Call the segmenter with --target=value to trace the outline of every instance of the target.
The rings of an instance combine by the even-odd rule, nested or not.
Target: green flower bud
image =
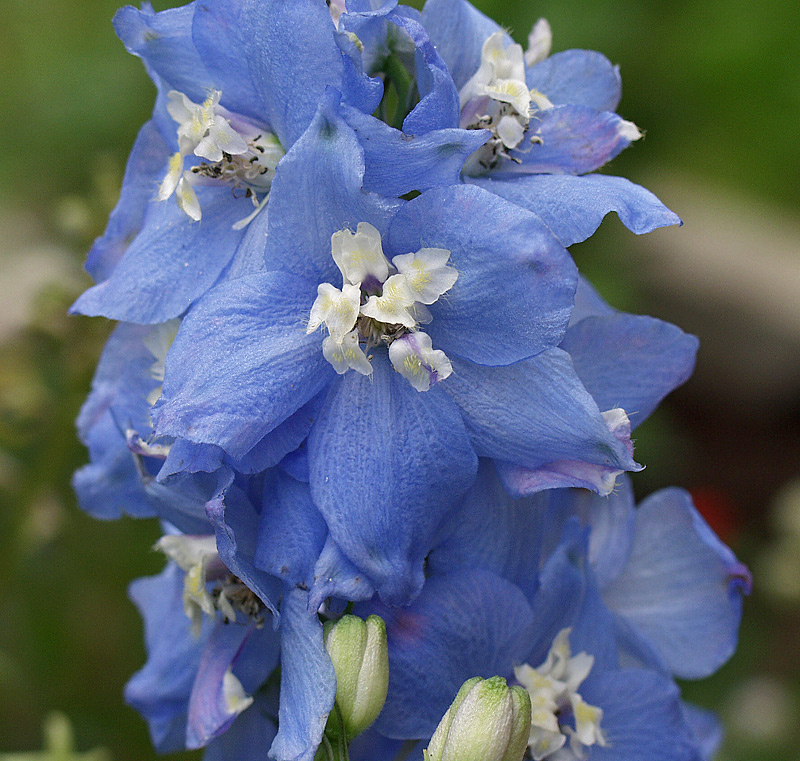
[[[517,686],[509,688],[504,678],[497,676],[485,680],[477,676],[464,683],[437,728],[424,755],[426,761],[521,761],[527,745],[531,723],[531,704],[529,695],[524,688]]]
[[[353,738],[368,728],[375,721],[383,706],[387,695],[389,670],[386,628],[383,619],[371,614],[365,621],[354,615],[344,615],[338,621],[326,623],[324,629],[325,645],[334,667],[337,679],[336,703],[344,732],[348,740]],[[341,733],[336,721],[329,721],[326,733],[335,737]]]

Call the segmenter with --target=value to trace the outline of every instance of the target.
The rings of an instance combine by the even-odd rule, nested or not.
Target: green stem
[[[391,125],[397,129],[401,129],[403,121],[410,110],[413,93],[414,79],[396,55],[392,54],[385,60],[384,69],[387,82],[391,82],[397,95],[397,104]]]

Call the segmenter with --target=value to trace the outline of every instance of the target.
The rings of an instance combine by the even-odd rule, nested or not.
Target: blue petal
[[[590,568],[584,568],[584,586],[580,607],[571,625],[570,644],[573,653],[586,652],[594,657],[593,669],[609,669],[618,667],[618,647],[614,616],[605,605],[597,587],[596,578]]]
[[[326,4],[312,0],[294,0],[288,3],[276,0],[203,0],[198,3],[194,28],[194,40],[223,94],[230,93],[233,100],[229,107],[267,122],[288,150],[309,125],[327,86],[342,87],[343,55],[335,40],[335,28]]]
[[[456,87],[460,90],[478,69],[481,59],[481,53],[484,42],[494,33],[501,30],[500,26],[464,0],[427,0],[422,13],[422,20],[434,44],[447,65]]]
[[[570,327],[588,317],[612,315],[615,314],[615,310],[604,300],[589,281],[584,276],[580,275],[575,296],[575,305],[570,318],[569,328]]]
[[[327,525],[312,500],[308,484],[298,482],[278,469],[266,475],[264,486],[264,497],[259,524],[255,555],[255,566],[281,579],[291,587],[302,584],[311,585],[314,566],[327,537]]]
[[[489,460],[481,460],[476,480],[461,504],[449,512],[439,532],[440,538],[426,560],[428,574],[441,574],[461,569],[480,568],[491,571],[517,585],[530,600],[538,588],[540,510],[532,500],[512,500],[505,491],[494,470],[494,466]]]
[[[354,739],[348,748],[348,753],[351,761],[375,761],[379,759],[395,759],[404,748],[404,741],[389,739],[371,728]],[[424,743],[419,743],[411,754],[404,756],[408,761],[423,761],[422,751]]]
[[[132,426],[143,437],[149,436],[151,428],[148,422],[150,409],[147,398],[159,385],[150,371],[157,359],[144,342],[154,333],[152,328],[137,325],[121,324],[115,329],[104,348],[92,381],[91,392],[82,407],[77,420],[77,428],[82,441],[88,444],[92,429],[112,410],[124,426]]]
[[[163,79],[169,88],[182,92],[195,102],[202,102],[214,84],[192,40],[191,30],[196,4],[192,3],[182,7],[169,9],[156,14],[148,3],[140,10],[129,5],[119,10],[114,18],[115,30],[129,52],[142,58],[149,72]]]
[[[702,753],[703,761],[711,761],[715,756],[723,740],[723,729],[719,719],[714,713],[683,701],[681,705],[684,717],[692,732],[696,742]]]
[[[460,174],[465,159],[488,139],[489,133],[483,130],[442,129],[430,131],[423,135],[407,135],[372,117],[353,109],[343,109],[344,118],[356,133],[364,152],[365,170],[363,182],[364,190],[376,192],[387,197],[398,197],[414,190],[421,192],[437,186],[459,184]]]
[[[157,576],[138,579],[131,584],[129,594],[144,618],[148,660],[144,668],[135,674],[125,687],[125,700],[140,712],[148,722],[153,743],[159,753],[173,752],[185,749],[187,714],[190,694],[204,648],[213,627],[212,619],[205,618],[199,638],[190,633],[190,623],[183,610],[183,573],[175,564],[169,564],[163,572]]]
[[[321,740],[328,715],[333,706],[336,688],[335,672],[323,644],[322,626],[316,613],[308,611],[308,594],[300,589],[295,589],[284,595],[281,622],[281,677],[279,723],[279,732],[269,751],[269,757],[278,761],[311,761]]]
[[[255,567],[255,557],[257,549],[257,533],[260,519],[258,511],[246,494],[234,484],[207,503],[206,512],[216,534],[217,549],[221,560],[230,571],[242,580],[249,589],[255,593],[268,609],[275,615],[282,587],[280,580]]]
[[[375,589],[368,578],[349,561],[342,551],[329,534],[320,555],[319,559],[314,568],[314,580],[309,599],[310,609],[317,610],[327,597],[349,601],[361,601],[371,599],[375,593]]]
[[[143,518],[157,516],[157,510],[144,491],[139,473],[136,469],[133,456],[111,415],[106,415],[92,430],[90,441],[92,452],[92,462],[76,471],[72,481],[81,508],[96,518],[105,519],[116,519],[125,514]]]
[[[625,617],[649,639],[675,674],[685,678],[699,678],[709,675],[727,660],[735,649],[742,606],[742,592],[749,593],[750,573],[719,540],[694,508],[688,493],[678,489],[665,489],[645,500],[636,511],[635,534],[630,559],[624,571],[603,593],[607,603],[617,614]]]
[[[433,130],[458,126],[460,112],[459,95],[445,63],[421,23],[415,19],[403,14],[395,12],[389,15],[391,21],[405,31],[415,46],[415,80],[421,98],[419,102],[407,116],[403,123],[403,133],[421,135]]]
[[[450,263],[460,275],[450,291],[429,308],[434,320],[425,327],[437,349],[486,365],[504,365],[538,353],[560,341],[567,323],[577,281],[575,266],[568,254],[538,217],[479,188],[463,185],[429,190],[405,205],[391,224],[387,256],[416,251],[422,247],[438,247],[451,251]]]
[[[591,746],[591,761],[701,761],[701,756],[682,714],[678,689],[669,679],[655,672],[635,669],[627,669],[622,671],[593,672],[581,687],[581,695],[587,703],[600,707],[604,712],[601,725],[608,742],[607,747]]]
[[[262,438],[252,449],[239,459],[230,458],[221,448],[211,444],[197,444],[184,439],[177,439],[172,445],[166,460],[158,475],[158,481],[165,482],[175,475],[181,473],[212,472],[225,464],[239,473],[251,474],[260,473],[276,465],[303,443],[314,421],[321,400],[317,396],[290,416]]]
[[[335,36],[336,42],[343,54],[343,67],[341,91],[346,102],[352,105],[362,113],[371,114],[378,108],[384,93],[384,87],[383,80],[378,77],[370,77],[365,72],[365,64],[362,48],[356,42],[351,36],[340,29]]]
[[[377,731],[393,739],[428,737],[432,734],[463,682],[474,676],[509,676],[528,646],[527,638],[536,621],[522,592],[514,585],[490,572],[476,569],[429,578],[418,599],[408,608],[389,608],[374,603],[356,606],[354,612],[361,617],[374,612],[386,620],[389,649],[389,688],[386,703],[374,726]]]
[[[551,349],[535,357],[503,367],[490,368],[452,357],[454,373],[442,384],[461,410],[474,447],[479,455],[514,463],[533,470],[556,460],[572,460],[625,470],[637,468],[625,446],[610,432],[594,402],[578,380],[568,355],[560,349]]]
[[[587,106],[599,111],[615,111],[621,96],[621,79],[618,66],[613,66],[606,57],[595,51],[574,49],[557,53],[531,66],[526,73],[527,86],[545,94],[554,105],[575,104]]]
[[[538,214],[565,247],[583,241],[592,235],[609,212],[616,212],[625,226],[636,234],[643,234],[663,226],[681,224],[680,218],[662,204],[654,194],[624,178],[602,175],[592,175],[581,177],[557,174],[553,175],[538,174],[534,176],[515,175],[513,179],[495,175],[495,179],[475,178],[471,182]]]
[[[103,281],[110,276],[131,240],[137,235],[143,224],[146,209],[153,195],[153,188],[163,177],[170,149],[164,141],[153,121],[148,121],[139,132],[128,160],[118,203],[111,213],[105,232],[94,243],[87,257],[86,269],[96,282]]]
[[[524,654],[516,663],[526,662],[535,667],[544,661],[555,638],[562,629],[573,625],[580,611],[586,588],[586,533],[580,529],[577,521],[570,521],[561,533],[560,541],[541,568],[539,588],[531,603],[535,625],[528,635],[527,645]]]
[[[230,728],[222,735],[211,742],[203,755],[203,761],[263,761],[265,748],[271,744],[277,732],[277,725],[268,700],[256,694],[254,704],[237,717]]]
[[[564,490],[550,492],[547,522],[562,526],[571,515],[577,515],[583,524],[590,527],[588,558],[601,588],[619,575],[628,559],[633,538],[635,509],[631,479],[626,476],[621,476],[613,492],[604,498],[584,490]]]
[[[192,221],[172,199],[150,202],[141,231],[130,245],[109,278],[85,292],[71,308],[71,312],[137,323],[160,323],[178,316],[214,285],[230,260],[243,234],[231,228],[243,215],[243,208],[232,196],[229,187],[207,187],[197,188],[204,217],[198,222]]]
[[[359,222],[369,222],[383,234],[400,202],[388,200],[362,190],[364,171],[363,154],[354,131],[339,115],[338,95],[333,91],[328,91],[307,131],[280,163],[271,189],[269,207],[269,234],[266,241],[266,263],[268,268],[288,270],[319,281],[341,282],[341,275],[331,256],[331,234],[346,227],[355,230]]]
[[[224,465],[225,454],[222,449],[212,444],[197,444],[184,439],[176,439],[172,445],[164,463],[158,474],[158,480],[162,483],[167,483],[181,473],[213,472]]]
[[[334,371],[321,354],[321,334],[306,335],[304,326],[316,295],[314,284],[285,273],[273,272],[245,277],[222,284],[199,303],[184,320],[168,355],[162,396],[154,408],[153,416],[158,433],[183,437],[195,442],[217,444],[235,458],[243,457],[268,433],[316,395],[332,377]]]
[[[218,620],[206,644],[193,685],[189,703],[186,743],[187,749],[195,749],[207,745],[210,741],[224,732],[238,715],[238,711],[231,711],[224,692],[224,675],[235,661],[247,638],[254,629],[254,625],[246,626],[234,624],[228,625]]]
[[[674,325],[651,317],[622,314],[586,318],[569,328],[560,347],[569,352],[579,377],[602,411],[619,406],[626,411],[634,427],[644,421],[667,394],[687,380],[693,370],[699,342],[696,337],[686,334]]]
[[[540,137],[541,141],[511,153],[523,163],[505,162],[498,174],[557,173],[582,174],[593,171],[611,160],[630,144],[631,140],[626,136],[622,118],[612,112],[599,112],[590,107],[577,105],[560,105],[537,113],[531,124],[527,135]]]
[[[307,449],[305,441],[298,449],[290,453],[279,463],[279,467],[286,473],[296,480],[308,483],[310,480]]]
[[[423,562],[442,516],[472,483],[478,464],[456,407],[436,385],[427,392],[418,392],[390,366],[385,352],[376,350],[372,360],[374,371],[370,378],[350,371],[333,384],[326,407],[311,432],[308,442],[312,495],[327,523],[333,538],[348,558],[369,577],[385,600],[398,605],[414,597],[424,583]]]

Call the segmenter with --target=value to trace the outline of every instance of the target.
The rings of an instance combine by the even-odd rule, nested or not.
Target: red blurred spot
[[[737,539],[741,526],[741,520],[736,502],[724,491],[718,488],[709,486],[700,486],[689,489],[691,495],[696,508],[723,542],[730,545]]]

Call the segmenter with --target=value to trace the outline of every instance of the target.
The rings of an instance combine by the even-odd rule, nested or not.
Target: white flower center
[[[594,661],[594,657],[584,652],[572,657],[569,642],[570,628],[559,631],[544,663],[535,669],[527,664],[515,668],[515,677],[527,690],[531,697],[532,722],[528,745],[533,759],[537,761],[557,754],[558,761],[581,761],[588,756],[586,748],[595,744],[606,747],[607,742],[600,725],[604,713],[600,708],[587,704],[576,690],[590,673]]]
[[[418,329],[419,324],[430,322],[431,317],[426,305],[435,303],[457,280],[458,272],[447,264],[451,252],[445,249],[427,248],[394,257],[391,264],[383,253],[380,234],[370,223],[361,222],[354,233],[346,229],[334,233],[331,239],[332,257],[343,275],[343,286],[340,290],[328,282],[318,285],[318,295],[311,308],[307,334],[323,326],[329,333],[322,345],[323,355],[340,375],[351,369],[365,375],[373,373],[367,352],[374,346],[387,345],[391,365],[419,391],[426,391],[435,383],[449,376],[452,371],[451,363],[442,350],[433,350],[430,337]]]
[[[159,200],[165,200],[175,193],[180,208],[193,220],[200,221],[202,214],[194,186],[200,184],[229,184],[234,191],[241,190],[245,196],[251,199],[255,208],[252,213],[234,225],[234,229],[244,228],[266,205],[276,166],[285,152],[274,134],[260,129],[243,118],[229,112],[219,105],[221,91],[211,91],[203,104],[196,104],[181,92],[169,91],[167,110],[178,125],[177,130],[179,149],[170,159],[169,170],[159,188]],[[204,161],[184,171],[185,157],[195,155]]]
[[[468,159],[464,170],[469,174],[479,173],[495,166],[501,158],[520,161],[507,152],[517,148],[522,142],[532,115],[537,111],[551,108],[552,104],[545,95],[527,87],[525,73],[525,59],[521,45],[515,44],[506,45],[503,32],[495,32],[484,42],[480,67],[460,91],[461,113],[461,127],[468,129],[490,129],[493,135],[486,144]],[[542,39],[545,35],[545,30],[541,27],[533,43],[543,49],[550,42]],[[536,51],[533,55],[540,55],[542,51]]]

